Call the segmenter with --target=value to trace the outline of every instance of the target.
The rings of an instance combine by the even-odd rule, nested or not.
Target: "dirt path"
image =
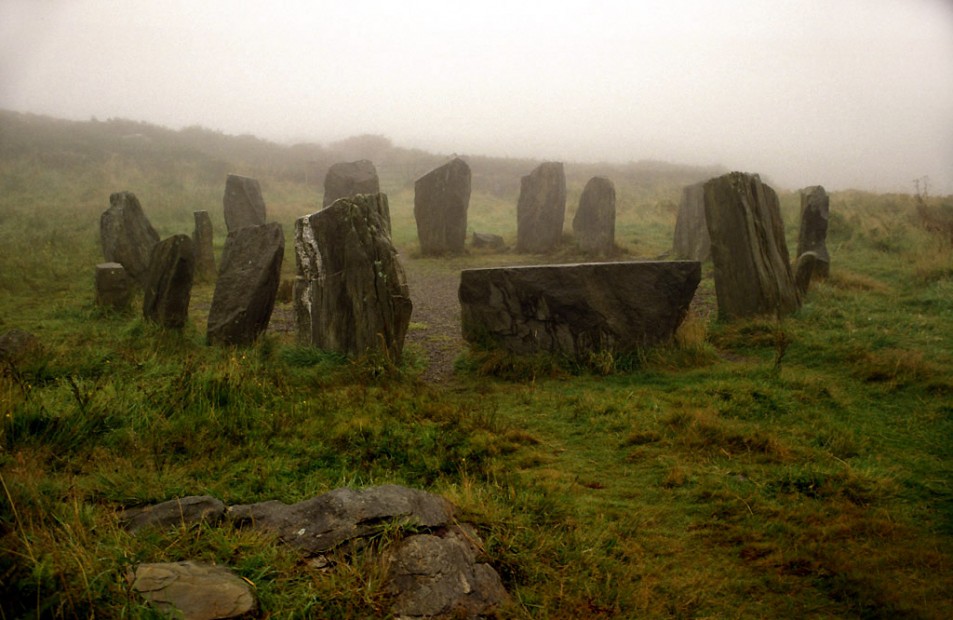
[[[434,273],[426,264],[412,260],[404,263],[413,309],[410,329],[407,336],[407,343],[419,345],[424,351],[428,359],[423,379],[428,382],[436,383],[448,381],[452,377],[454,360],[467,347],[461,335],[460,306],[458,299],[459,271]]]

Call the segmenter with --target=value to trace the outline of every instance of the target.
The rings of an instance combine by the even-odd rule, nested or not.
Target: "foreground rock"
[[[95,274],[95,301],[97,306],[119,311],[128,309],[137,284],[119,262],[97,263]]]
[[[415,182],[414,212],[421,252],[424,256],[432,256],[450,253],[458,254],[463,252],[466,238],[467,216],[471,190],[471,169],[462,159],[456,158],[448,163],[428,173]]]
[[[117,192],[110,195],[110,208],[102,214],[100,222],[100,239],[105,261],[120,263],[136,282],[143,286],[149,267],[152,249],[161,240],[143,212],[140,202],[132,192]]]
[[[194,211],[194,227],[192,238],[195,257],[195,273],[196,279],[205,282],[215,281],[215,266],[213,246],[213,231],[212,224],[208,211]]]
[[[756,175],[733,172],[708,181],[704,187],[706,220],[710,236],[719,318],[726,320],[763,315],[783,316],[798,308],[799,303],[793,280],[777,194]]]
[[[248,584],[228,569],[212,565],[188,561],[184,562],[141,564],[127,575],[131,588],[164,614],[189,620],[209,620],[244,617],[256,611],[257,602]]]
[[[158,243],[153,250],[150,266],[144,289],[143,314],[145,318],[163,327],[179,329],[185,326],[188,316],[188,311],[195,270],[195,260],[192,239],[186,235],[176,235]]]
[[[615,252],[614,238],[616,211],[616,191],[612,181],[604,177],[593,177],[587,183],[581,195],[578,208],[573,220],[573,230],[576,241],[581,250],[591,254],[609,255]]]
[[[800,225],[797,250],[798,259],[806,252],[811,252],[815,254],[815,259],[812,271],[813,277],[824,278],[829,277],[830,265],[830,257],[826,244],[826,238],[829,221],[829,197],[822,186],[813,186],[802,190],[800,194],[801,200]]]
[[[518,354],[549,352],[584,358],[591,352],[629,353],[670,340],[683,320],[700,279],[700,263],[692,261],[626,262],[536,266],[463,270],[459,292],[462,309],[463,334],[468,341],[478,346],[499,347]]]
[[[262,225],[266,223],[266,209],[259,183],[256,179],[233,174],[229,174],[227,177],[223,203],[226,226],[229,233],[245,227]]]
[[[566,194],[566,183],[562,162],[547,162],[540,165],[528,175],[521,178],[521,189],[517,207],[517,237],[516,252],[521,253],[543,253],[553,250],[561,240],[565,216]]]
[[[674,237],[674,255],[681,259],[705,261],[711,257],[711,242],[705,215],[704,196],[704,182],[683,187],[677,218]]]
[[[222,519],[226,508],[223,502],[214,497],[206,495],[204,496],[191,496],[175,499],[149,506],[127,509],[120,515],[120,523],[128,530],[135,532],[147,527],[187,526],[202,522],[217,523]]]
[[[400,359],[412,309],[405,275],[389,235],[390,226],[386,195],[378,194],[339,200],[329,207],[297,221],[295,237],[298,274],[295,290],[295,305],[299,339],[308,339],[310,345],[356,358],[372,352],[381,352],[395,361]]]
[[[209,344],[238,345],[248,345],[254,342],[267,327],[274,305],[280,280],[280,274],[284,251],[284,237],[280,224],[270,223],[259,226],[244,227],[229,233],[224,246],[219,275],[216,284],[208,319],[207,337]]]
[[[324,185],[323,207],[328,207],[340,198],[348,198],[361,194],[380,194],[380,186],[377,172],[373,163],[367,160],[358,160],[360,161],[337,163],[331,166],[326,174]]]

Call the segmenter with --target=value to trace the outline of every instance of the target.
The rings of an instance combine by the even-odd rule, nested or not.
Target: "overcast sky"
[[[914,178],[930,176],[931,193],[953,194],[953,0],[775,0],[559,1],[277,1],[0,0],[0,108],[77,119],[121,117],[178,128],[196,124],[228,133],[250,133],[273,140],[328,142],[362,133],[384,134],[399,145],[448,153],[522,156],[569,161],[621,161],[655,159],[760,172],[788,190],[819,183],[830,189],[857,188],[912,192]]]

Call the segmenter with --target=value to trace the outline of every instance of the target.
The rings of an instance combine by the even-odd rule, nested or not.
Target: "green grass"
[[[421,381],[422,352],[410,350],[401,368],[374,358],[353,361],[294,345],[293,334],[270,334],[248,349],[210,348],[203,341],[210,284],[195,287],[190,325],[181,332],[164,332],[138,315],[103,313],[92,304],[92,266],[99,262],[98,221],[112,191],[134,190],[162,236],[191,231],[193,209],[209,209],[217,231],[224,228],[220,207],[225,170],[259,174],[271,218],[283,224],[289,248],[283,277],[293,275],[292,223],[321,200],[317,189],[277,167],[255,168],[258,141],[235,143],[232,162],[186,149],[171,135],[150,155],[95,150],[96,129],[80,124],[70,142],[62,128],[39,150],[3,151],[0,172],[0,331],[19,326],[40,338],[41,351],[0,369],[0,617],[151,617],[123,577],[136,563],[193,559],[225,564],[252,582],[267,617],[386,618],[381,564],[372,553],[332,553],[332,570],[322,570],[260,533],[207,525],[130,534],[117,526],[120,509],[186,495],[210,493],[231,504],[277,499],[291,503],[339,487],[400,483],[442,494],[462,508],[460,519],[475,523],[513,600],[499,615],[520,618],[743,617],[944,618],[953,616],[953,253],[947,237],[923,230],[913,197],[845,192],[831,195],[831,278],[814,286],[802,310],[790,317],[715,324],[710,308],[698,307],[673,344],[625,360],[601,355],[585,363],[475,351],[461,355],[453,382],[434,386]],[[657,257],[671,244],[679,185],[660,172],[653,182],[619,173],[618,242],[631,257]],[[442,260],[416,258],[410,167],[384,169],[400,255],[423,273],[452,274],[468,264],[501,265],[549,260],[496,252]],[[472,198],[470,228],[515,239],[515,198],[480,190]],[[790,248],[796,240],[797,195],[781,194]],[[227,141],[227,137],[184,131],[179,139]],[[526,162],[496,162],[517,180]],[[556,254],[559,261],[581,260],[569,244]],[[710,267],[701,288],[711,293]]]

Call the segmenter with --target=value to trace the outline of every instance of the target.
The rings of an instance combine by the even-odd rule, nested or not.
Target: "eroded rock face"
[[[786,315],[799,307],[799,301],[794,285],[777,194],[756,175],[733,172],[708,181],[704,187],[706,220],[710,236],[719,318],[726,320],[763,315]]]
[[[164,327],[180,329],[186,324],[195,268],[195,260],[192,239],[186,235],[175,235],[162,241],[154,246],[149,270],[144,289],[143,317]]]
[[[225,504],[211,495],[183,497],[148,506],[127,509],[120,515],[120,523],[128,530],[135,532],[147,527],[164,527],[185,525],[186,526],[202,522],[217,523],[221,520],[225,512]]]
[[[421,252],[425,256],[463,253],[465,244],[467,225],[467,214],[471,190],[471,172],[469,166],[462,159],[456,158],[446,164],[430,172],[415,182],[414,216],[416,221]]]
[[[187,561],[183,562],[141,564],[127,575],[133,591],[137,592],[161,612],[188,620],[209,620],[244,617],[254,612],[257,607],[257,601],[248,584],[228,569],[212,565]]]
[[[324,183],[323,207],[328,207],[340,198],[347,198],[362,194],[380,194],[380,186],[377,172],[373,163],[367,160],[360,160],[353,162],[343,162],[332,165],[327,172]]]
[[[110,208],[102,214],[100,222],[100,238],[105,261],[120,263],[131,277],[140,285],[144,285],[149,267],[152,249],[161,240],[145,215],[138,199],[132,192],[117,192],[110,195]]]
[[[677,258],[704,261],[709,260],[711,253],[711,243],[705,216],[704,197],[704,182],[683,187],[676,223],[674,239],[674,253]]]
[[[566,182],[562,162],[546,162],[537,167],[533,172],[521,178],[521,189],[517,207],[517,238],[516,251],[520,253],[543,253],[553,250],[561,239],[565,217],[566,195]]]
[[[243,227],[229,233],[224,246],[220,269],[208,318],[207,338],[210,344],[237,345],[250,345],[267,328],[276,298],[284,252],[284,236],[281,226],[275,222],[258,226]]]
[[[385,194],[378,194],[342,199],[321,211],[296,221],[296,253],[299,279],[295,287],[295,303],[299,340],[307,340],[310,345],[356,358],[371,352],[382,352],[394,360],[399,360],[410,319],[412,306],[404,272],[390,238],[389,212]]]
[[[806,252],[811,252],[815,254],[815,263],[812,271],[813,277],[825,278],[829,275],[830,263],[830,257],[826,244],[826,238],[829,221],[829,197],[822,186],[812,186],[800,191],[801,200],[800,225],[797,252],[798,259]]]
[[[213,230],[211,220],[208,211],[194,211],[194,227],[192,238],[195,257],[195,279],[205,282],[213,282],[216,276],[213,245]]]
[[[614,240],[616,211],[616,191],[612,181],[604,177],[593,177],[587,183],[581,195],[578,208],[573,220],[573,230],[576,241],[582,251],[592,254],[609,255],[615,251],[615,244]]]
[[[229,174],[227,178],[223,202],[226,226],[229,233],[245,227],[262,225],[266,223],[266,209],[259,183],[256,179],[239,175]]]
[[[518,354],[546,352],[582,357],[591,352],[607,351],[625,353],[656,345],[671,338],[684,318],[700,278],[700,263],[693,261],[654,261],[535,266],[463,270],[459,294],[462,309],[463,334],[468,341],[479,346],[499,347]]]
[[[137,284],[129,275],[120,263],[109,262],[97,264],[95,274],[95,292],[96,304],[102,307],[120,311],[128,308]]]

